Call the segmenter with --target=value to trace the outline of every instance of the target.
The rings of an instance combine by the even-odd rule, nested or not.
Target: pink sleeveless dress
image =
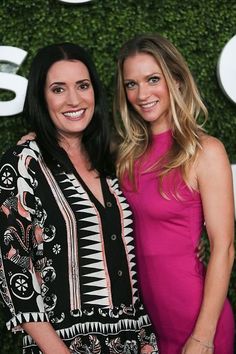
[[[171,131],[167,131],[153,136],[153,142],[150,150],[144,158],[136,163],[135,170],[137,185],[136,191],[133,191],[127,177],[122,182],[123,191],[134,212],[136,252],[140,288],[144,303],[154,325],[159,341],[160,354],[180,354],[183,346],[193,329],[200,309],[203,293],[205,269],[203,265],[196,256],[196,250],[202,231],[204,222],[201,199],[199,193],[188,188],[178,172],[168,178],[164,179],[163,190],[167,194],[167,199],[163,198],[159,191],[156,173],[147,169],[169,149],[173,141]],[[214,342],[215,346],[214,354],[233,354],[234,330],[234,322],[233,313],[228,300],[226,300],[218,324]],[[170,186],[175,182],[176,190],[171,190]]]

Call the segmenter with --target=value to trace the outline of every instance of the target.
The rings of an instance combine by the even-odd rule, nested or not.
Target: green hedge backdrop
[[[236,106],[225,97],[218,84],[216,76],[216,65],[222,49],[231,37],[236,34],[236,1],[230,0],[96,0],[82,4],[68,4],[55,0],[0,0],[0,45],[15,46],[27,51],[28,55],[18,72],[19,75],[27,77],[28,70],[32,57],[38,48],[54,42],[69,41],[75,42],[89,48],[106,88],[110,105],[112,101],[116,55],[121,44],[136,33],[143,32],[159,32],[168,37],[181,51],[189,64],[209,111],[209,119],[206,125],[208,132],[222,140],[230,157],[231,163],[236,163]],[[25,132],[20,115],[9,117],[0,117],[0,153],[16,142],[16,140]],[[15,344],[21,340],[20,335],[12,335],[6,332],[3,316],[0,312],[0,354],[19,354],[21,349]],[[234,266],[230,286],[229,295],[236,314],[236,270]],[[0,90],[0,100],[8,100],[13,98],[11,94]]]

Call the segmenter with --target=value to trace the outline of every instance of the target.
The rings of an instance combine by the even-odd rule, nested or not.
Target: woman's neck
[[[62,136],[60,137],[59,138],[59,145],[66,151],[68,155],[71,154],[80,154],[84,150],[82,142],[82,137],[78,136],[72,137],[68,137]]]

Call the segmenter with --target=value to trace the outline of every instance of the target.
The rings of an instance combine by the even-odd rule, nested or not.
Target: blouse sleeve
[[[45,311],[40,288],[40,278],[36,270],[35,266],[39,261],[37,253],[38,247],[35,234],[34,215],[37,211],[36,203],[37,199],[34,194],[35,187],[37,184],[33,171],[29,168],[31,160],[37,160],[37,153],[26,145],[22,145],[10,150],[2,157],[0,165],[0,291],[4,305],[4,312],[6,313],[7,329],[15,331],[21,329],[21,324],[25,322],[40,322],[49,321]]]

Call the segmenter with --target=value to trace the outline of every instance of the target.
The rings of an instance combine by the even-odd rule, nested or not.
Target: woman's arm
[[[28,140],[35,140],[36,136],[37,135],[33,132],[28,132],[27,134],[22,136],[20,139],[19,141],[18,139],[17,145],[19,145],[24,143]]]
[[[203,345],[202,343],[212,345],[218,320],[226,297],[234,258],[234,214],[233,191],[232,174],[230,164],[226,152],[222,143],[213,137],[205,137],[202,142],[203,148],[199,155],[196,171],[199,189],[201,196],[203,205],[203,209],[207,232],[210,243],[210,257],[206,275],[202,305],[200,311],[193,333],[194,339],[190,337],[187,342],[182,353],[190,354],[213,353],[213,349]]]
[[[24,330],[32,337],[37,344],[41,351],[45,354],[69,354],[70,352],[69,350],[64,343],[59,337],[56,332],[53,328],[50,323],[46,322],[27,322],[29,323],[24,323],[21,325]]]
[[[3,285],[0,289],[0,293],[5,303],[4,307],[8,329],[15,331],[23,328],[28,333],[29,333],[39,346],[43,353],[48,354],[66,354],[70,353],[68,349],[48,321],[48,317],[45,311],[43,300],[41,294],[39,279],[34,267],[34,262],[38,260],[41,256],[36,256],[37,247],[35,234],[34,222],[32,218],[37,207],[36,200],[34,193],[36,184],[35,181],[36,176],[29,167],[31,159],[35,159],[35,166],[37,163],[37,152],[26,146],[22,147],[14,147],[4,154],[0,162],[0,176],[2,182],[0,186],[0,249],[1,259],[0,263],[1,279]],[[20,283],[23,286],[16,286]]]

